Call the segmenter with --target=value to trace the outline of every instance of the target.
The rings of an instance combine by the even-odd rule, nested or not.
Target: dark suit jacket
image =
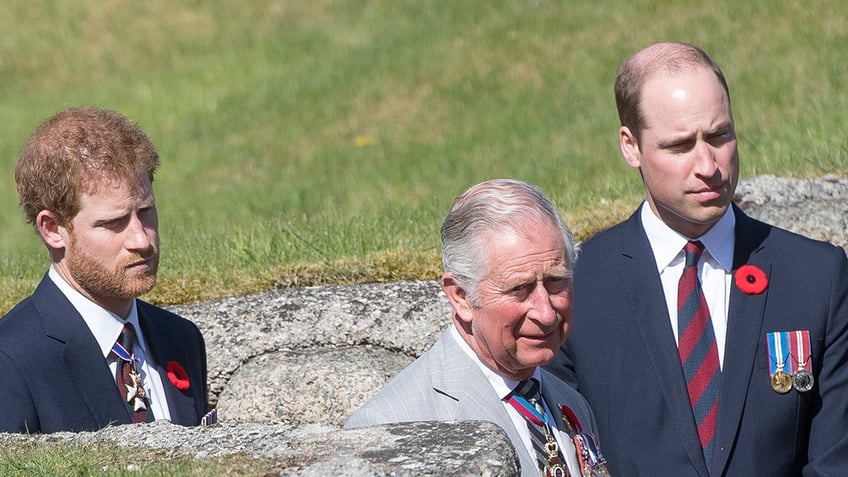
[[[526,449],[519,433],[485,375],[449,334],[450,330],[444,332],[431,349],[402,371],[375,396],[349,417],[344,428],[350,428],[389,423],[421,421],[452,421],[475,420],[492,422],[504,430],[512,443],[520,462],[523,475],[539,475],[535,459]],[[585,400],[571,387],[543,369],[541,395],[550,408],[554,423],[560,432],[564,432],[561,405],[566,405],[573,410],[584,432],[596,433],[595,420]]]
[[[42,433],[62,431],[93,431],[111,424],[129,424],[131,417],[117,390],[115,381],[93,335],[77,311],[49,278],[45,276],[33,294],[25,299],[0,320],[0,431]],[[170,312],[138,300],[139,324],[152,359],[161,375],[173,423],[190,426],[198,424],[208,408],[206,355],[202,336],[194,324]],[[164,369],[169,361],[175,361],[182,365],[189,377],[190,387],[185,393],[177,389],[165,376]]]
[[[659,276],[638,212],[626,221],[586,242],[576,268],[573,328],[560,356],[548,369],[578,387],[595,412],[606,457],[613,476],[769,476],[848,476],[848,260],[843,249],[802,237],[749,218],[734,206],[736,221],[733,271],[747,263],[761,268],[768,277],[768,288],[760,295],[746,295],[732,282],[714,456],[708,470],[703,458]],[[769,385],[769,362],[766,339],[768,331],[810,330],[815,386],[810,392],[778,394]]]

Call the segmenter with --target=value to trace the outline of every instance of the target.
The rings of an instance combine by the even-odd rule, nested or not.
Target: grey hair
[[[443,264],[445,273],[450,273],[458,286],[464,290],[472,305],[479,306],[479,284],[489,271],[483,235],[488,232],[507,230],[531,237],[534,231],[528,228],[535,222],[550,223],[556,226],[560,233],[565,247],[565,258],[567,270],[572,273],[577,259],[579,246],[556,208],[537,186],[520,181],[509,179],[494,179],[474,185],[456,199],[441,228],[441,238],[443,249]]]

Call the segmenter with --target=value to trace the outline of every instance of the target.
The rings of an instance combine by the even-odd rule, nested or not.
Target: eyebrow
[[[528,274],[524,275],[520,275],[508,280],[504,280],[504,285],[509,289],[519,286],[537,282],[539,280],[535,274]],[[544,282],[554,280],[570,280],[573,276],[565,266],[560,270],[552,270],[541,277],[541,281]]]

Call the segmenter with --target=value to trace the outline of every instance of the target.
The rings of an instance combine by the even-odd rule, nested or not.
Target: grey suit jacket
[[[538,475],[535,458],[527,451],[519,433],[485,375],[452,338],[448,328],[432,348],[403,370],[374,397],[349,417],[344,428],[350,428],[389,423],[423,421],[452,421],[479,420],[495,423],[506,432],[518,455],[523,475]],[[563,432],[561,405],[567,405],[573,410],[584,432],[597,432],[594,417],[584,398],[568,385],[545,370],[542,370],[542,395],[552,413],[558,429]]]

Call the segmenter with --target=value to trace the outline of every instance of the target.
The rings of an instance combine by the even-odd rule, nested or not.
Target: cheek
[[[143,225],[146,230],[151,233],[158,233],[158,216],[155,214],[148,218],[143,221]]]
[[[720,166],[726,170],[734,170],[738,169],[738,155],[735,146],[731,147],[725,145],[719,152],[717,155],[717,159],[720,164]]]
[[[551,296],[551,302],[552,306],[556,312],[564,317],[569,320],[571,316],[572,312],[572,308],[573,300],[572,293],[569,292]]]
[[[504,306],[500,308],[498,317],[502,322],[502,328],[509,330],[516,330],[520,328],[524,322],[527,311],[526,307],[525,307],[520,304],[511,304],[508,306]]]

